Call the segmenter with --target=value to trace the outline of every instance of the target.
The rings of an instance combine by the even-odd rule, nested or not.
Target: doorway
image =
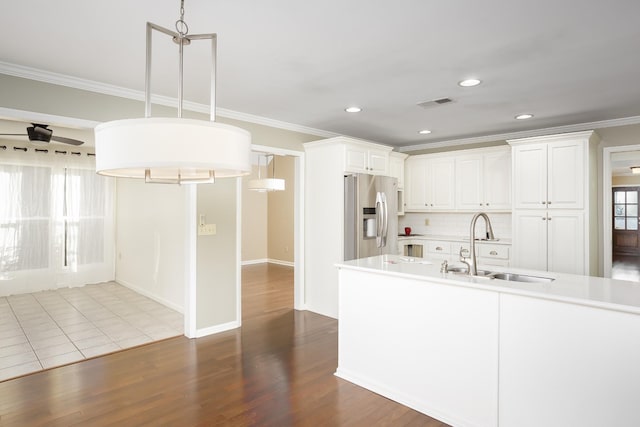
[[[257,178],[257,168],[261,167],[262,178],[272,178],[285,179],[285,190],[256,196],[255,191],[251,201],[246,200],[247,190],[243,187],[242,222],[242,270],[263,264],[291,270],[293,278],[293,299],[291,308],[304,311],[304,288],[303,279],[304,275],[303,244],[304,217],[303,213],[304,199],[304,152],[257,145],[251,147],[255,157],[254,173],[249,179]],[[269,222],[265,220],[264,215],[270,216]],[[255,245],[259,248],[249,248],[248,245]],[[242,184],[246,188],[248,179]],[[272,156],[265,160],[265,154]],[[244,300],[243,294],[240,300]]]
[[[603,205],[603,240],[602,252],[603,258],[603,276],[616,279],[640,281],[640,226],[639,221],[640,175],[632,172],[631,167],[640,165],[640,145],[603,147]]]

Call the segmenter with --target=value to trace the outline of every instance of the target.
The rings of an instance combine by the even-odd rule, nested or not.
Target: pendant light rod
[[[217,40],[217,34],[215,33],[188,35],[173,31],[153,23],[147,21],[146,38],[146,56],[145,79],[145,118],[151,117],[151,87],[152,65],[152,49],[153,29],[172,37],[175,42],[179,45],[179,68],[178,97],[178,117],[182,119],[183,101],[183,84],[184,78],[183,69],[184,45],[188,45],[195,40],[211,40],[211,59],[210,104],[210,121],[216,122],[216,104]],[[182,21],[178,20],[175,25]]]

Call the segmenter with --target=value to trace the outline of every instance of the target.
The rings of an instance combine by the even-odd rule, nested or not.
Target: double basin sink
[[[518,282],[539,283],[547,283],[556,280],[553,278],[537,276],[516,273],[494,272],[483,270],[477,270],[477,277],[483,277],[491,279],[495,279]],[[450,273],[467,274],[467,267],[449,267],[446,271]]]

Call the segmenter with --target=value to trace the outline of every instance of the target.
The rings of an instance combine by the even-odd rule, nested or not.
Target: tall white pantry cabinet
[[[599,139],[593,131],[571,133],[519,139],[506,141],[512,146],[513,190],[513,267],[585,275],[597,275],[597,212],[596,147]]]

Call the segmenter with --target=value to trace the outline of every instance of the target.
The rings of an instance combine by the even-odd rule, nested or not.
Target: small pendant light
[[[261,179],[260,160],[261,155],[258,159],[258,179],[254,179],[249,181],[247,189],[260,192],[281,191],[285,190],[285,180],[275,178],[275,156],[272,154],[264,154],[265,162],[265,168],[268,170],[268,158],[271,157],[272,169],[272,178],[268,178],[268,171],[267,173],[267,178]]]

